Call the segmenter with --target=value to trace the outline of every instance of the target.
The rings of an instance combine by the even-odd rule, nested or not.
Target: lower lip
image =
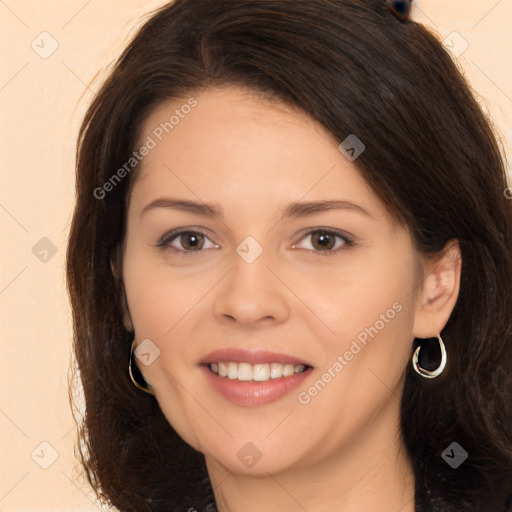
[[[303,372],[287,377],[283,377],[262,382],[250,381],[240,381],[237,379],[231,379],[214,374],[207,365],[202,365],[201,369],[215,390],[232,403],[239,406],[246,407],[256,407],[265,405],[275,401],[289,393],[296,388],[310,375],[312,368],[309,368]]]

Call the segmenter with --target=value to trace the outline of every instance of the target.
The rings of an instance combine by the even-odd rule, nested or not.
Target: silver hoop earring
[[[132,370],[132,364],[136,343],[135,339],[134,339],[131,346],[129,364],[129,375],[131,380],[136,387],[141,390],[149,394],[154,395],[154,393],[151,386],[146,382],[147,386],[143,386],[137,382],[137,381],[134,377]]]
[[[444,371],[446,364],[447,360],[447,356],[444,343],[439,333],[437,336],[440,345],[441,355],[441,361],[438,367],[434,370],[428,370],[420,366],[419,361],[419,357],[421,346],[418,346],[415,351],[412,358],[412,364],[415,371],[422,376],[426,378],[434,378],[440,375]]]

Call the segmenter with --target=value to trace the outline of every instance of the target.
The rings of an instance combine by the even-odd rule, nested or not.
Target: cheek
[[[195,434],[194,425],[186,411],[193,410],[194,404],[188,403],[190,398],[179,383],[186,381],[187,353],[187,333],[182,330],[188,324],[182,320],[197,299],[194,294],[176,284],[176,280],[169,284],[163,277],[161,268],[150,269],[147,265],[133,264],[128,259],[125,268],[125,288],[129,310],[135,330],[135,335],[138,342],[149,338],[158,348],[158,355],[150,365],[146,366],[138,362],[138,367],[154,389],[159,406],[168,422],[185,441],[200,450],[200,438]]]
[[[133,255],[128,253],[124,263],[124,283],[129,311],[136,331],[137,338],[148,337],[162,338],[173,326],[179,317],[185,314],[187,305],[194,299],[194,293],[190,287],[180,286],[179,281],[173,279],[169,271],[160,263],[154,263],[145,255],[139,255],[134,251]]]
[[[340,401],[363,419],[364,415],[382,400],[386,400],[391,390],[399,391],[404,372],[412,354],[412,330],[414,318],[414,304],[411,292],[414,284],[412,254],[403,249],[399,257],[390,244],[387,250],[383,249],[377,256],[373,252],[371,258],[363,258],[348,269],[340,267],[328,278],[329,285],[310,292],[309,303],[316,304],[315,311],[330,329],[331,333],[324,329],[322,336],[325,352],[322,366],[319,370],[320,380],[318,387],[322,392],[315,407],[322,409]],[[305,400],[311,398],[306,390]]]
[[[391,327],[396,328],[403,322],[409,323],[404,312],[407,304],[411,301],[411,292],[413,288],[414,278],[411,261],[407,253],[398,260],[397,254],[390,250],[377,254],[368,254],[354,262],[355,258],[346,265],[331,266],[327,272],[320,270],[317,276],[312,274],[296,284],[308,305],[331,332],[333,341],[337,340],[357,337],[358,334],[375,325],[379,331],[389,332]]]
[[[411,333],[414,309],[409,299],[387,304],[397,296],[391,293],[386,299],[382,297],[372,303],[365,302],[365,307],[363,311],[358,307],[340,316],[335,326],[336,336],[324,336],[326,353],[324,363],[317,368],[316,378],[299,390],[298,399],[304,414],[301,418],[311,431],[325,432],[326,443],[335,446],[339,439],[349,439],[365,426],[370,424],[374,415],[387,403],[394,407],[398,402],[401,395],[404,373],[412,354],[412,338]]]

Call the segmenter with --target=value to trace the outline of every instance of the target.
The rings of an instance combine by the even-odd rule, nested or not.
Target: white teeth
[[[256,364],[253,368],[254,377],[253,377],[255,381],[265,381],[269,380],[270,376],[270,365],[268,364]]]
[[[229,362],[228,365],[228,378],[233,380],[238,378],[238,364],[235,362]]]
[[[228,373],[226,363],[222,362],[219,362],[218,365],[218,372],[219,376],[223,377],[227,377]],[[211,370],[215,373],[216,373],[214,367],[212,366],[216,363],[212,363],[212,365],[210,365]]]
[[[293,375],[295,371],[294,366],[295,365],[289,364],[285,364],[283,368],[283,376],[286,377]]]
[[[249,381],[253,380],[253,370],[252,366],[248,363],[239,363],[238,366],[238,380],[245,381]],[[236,364],[234,363],[229,363],[232,364]]]
[[[270,364],[266,363],[252,364],[244,362],[239,363],[235,362],[220,362],[209,364],[210,370],[221,377],[227,377],[232,380],[238,379],[240,381],[254,381],[261,382],[284,377],[289,377],[297,373],[301,373],[305,371],[305,365],[299,364],[300,365],[273,363]]]
[[[279,363],[273,363],[270,365],[271,371],[271,378],[274,379],[279,378],[283,376],[283,365]]]

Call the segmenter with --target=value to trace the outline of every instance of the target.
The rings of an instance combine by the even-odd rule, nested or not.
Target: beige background
[[[0,0],[0,48],[2,65],[0,72],[1,149],[0,220],[2,235],[0,278],[1,351],[0,372],[2,383],[0,397],[0,511],[93,511],[98,509],[87,486],[78,478],[73,451],[75,433],[67,399],[67,372],[70,354],[71,322],[64,277],[64,259],[74,194],[74,151],[78,126],[87,106],[93,98],[105,69],[119,53],[147,12],[165,3],[160,0],[78,0]],[[510,56],[512,51],[512,0],[416,0],[412,18],[432,27],[451,46],[485,108],[491,113],[507,153],[512,154],[512,73]]]

